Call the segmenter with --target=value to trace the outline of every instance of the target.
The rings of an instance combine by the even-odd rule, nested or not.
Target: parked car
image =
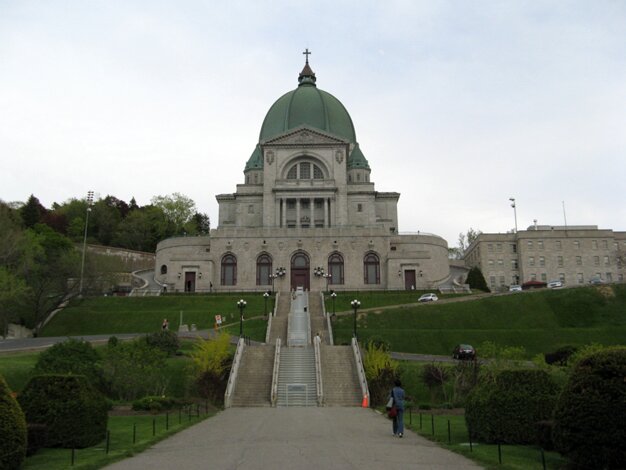
[[[438,298],[436,294],[432,293],[428,293],[421,296],[418,300],[420,302],[427,302],[438,301]]]
[[[476,352],[473,346],[466,344],[458,344],[454,349],[452,355],[454,359],[464,360],[465,359],[470,360],[474,360],[476,357]]]
[[[509,288],[509,292],[522,292],[522,286],[520,285],[511,285]]]
[[[592,285],[599,285],[607,283],[602,278],[598,277],[594,277],[588,282]]]
[[[560,280],[551,280],[547,285],[547,287],[552,289],[556,288],[560,288],[563,287],[563,282]]]

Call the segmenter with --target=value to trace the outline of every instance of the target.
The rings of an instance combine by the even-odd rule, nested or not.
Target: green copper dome
[[[350,158],[347,164],[350,168],[350,160],[358,162],[357,167],[369,168],[367,161],[358,148],[354,126],[351,117],[341,102],[331,94],[317,88],[315,74],[310,67],[307,61],[298,79],[299,84],[297,88],[281,96],[271,107],[266,115],[261,128],[259,139],[259,144],[297,127],[306,126],[321,130],[356,145],[357,158]],[[245,171],[263,167],[263,161],[260,149],[257,145],[246,165]]]

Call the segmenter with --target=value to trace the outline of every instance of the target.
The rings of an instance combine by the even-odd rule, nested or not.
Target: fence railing
[[[276,406],[278,392],[278,382],[280,362],[281,340],[280,338],[277,338],[276,343],[272,377],[271,394],[270,400],[272,408]]]
[[[232,396],[234,392],[237,379],[238,371],[245,346],[245,338],[240,338],[238,342],[236,351],[230,373],[224,399],[224,407],[228,409],[231,405],[232,400]]]

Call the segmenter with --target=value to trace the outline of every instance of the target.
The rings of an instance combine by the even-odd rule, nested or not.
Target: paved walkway
[[[304,408],[230,408],[157,444],[140,454],[106,467],[110,470],[181,469],[230,469],[234,470],[273,469],[352,469],[356,470],[431,469],[476,469],[481,467],[466,458],[441,448],[408,430],[403,439],[393,437],[389,420],[372,410],[359,408],[308,407]]]

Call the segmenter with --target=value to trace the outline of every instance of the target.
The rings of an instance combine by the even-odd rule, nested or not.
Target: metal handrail
[[[362,359],[359,346],[356,338],[352,337],[352,347],[355,359],[356,366],[357,368],[357,372],[361,388],[363,398],[364,398],[369,406],[370,401],[369,396],[369,392]]]
[[[325,303],[325,297],[323,292],[320,292],[322,307],[322,311],[325,318],[327,324],[329,345],[334,345],[333,331],[332,329],[331,316],[326,312]]]
[[[245,346],[245,338],[240,338],[238,342],[236,352],[233,361],[224,398],[224,407],[227,408],[231,407],[232,396],[234,392],[238,373],[238,371]]]
[[[278,384],[278,380],[280,361],[281,339],[277,337],[275,349],[275,353],[272,377],[271,394],[270,400],[272,408],[276,406],[277,398]]]
[[[323,385],[322,380],[321,357],[321,353],[320,348],[321,338],[317,335],[314,340],[315,363],[316,375],[317,402],[318,406],[323,406]]]

